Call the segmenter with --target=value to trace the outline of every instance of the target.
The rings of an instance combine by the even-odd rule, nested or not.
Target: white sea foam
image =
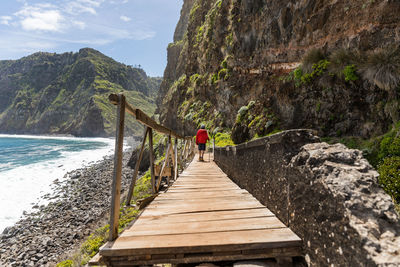
[[[91,163],[101,160],[104,156],[112,154],[114,149],[114,140],[105,138],[83,138],[61,137],[35,136],[26,136],[0,135],[0,137],[30,138],[41,139],[54,139],[84,141],[99,141],[107,144],[106,146],[96,149],[88,150],[84,150],[77,152],[67,152],[63,151],[60,158],[56,158],[46,161],[22,166],[6,171],[0,172],[0,234],[5,227],[13,225],[20,218],[24,211],[31,211],[32,203],[46,204],[46,201],[40,198],[44,194],[52,192],[51,187],[52,183],[56,179],[62,180],[65,173],[88,165]]]

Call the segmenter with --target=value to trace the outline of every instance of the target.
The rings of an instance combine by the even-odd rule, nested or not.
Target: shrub
[[[220,66],[225,69],[228,67],[227,60],[227,58],[226,58],[221,62]]]
[[[340,78],[343,78],[343,71],[346,66],[353,64],[359,64],[363,62],[364,62],[364,58],[360,52],[355,50],[340,49],[335,51],[328,57],[331,63],[329,67],[329,71],[333,74]]]
[[[198,44],[202,41],[204,33],[204,25],[202,25],[198,27],[196,37],[196,45]]]
[[[294,75],[294,79],[298,81],[300,81],[302,76],[303,76],[303,72],[301,68],[296,68],[293,73]]]
[[[214,73],[213,75],[212,73],[210,80],[210,84],[213,85],[218,81],[218,73]]]
[[[309,50],[305,55],[302,60],[302,66],[303,70],[307,72],[311,72],[314,64],[320,62],[320,61],[325,59],[325,57],[321,49],[314,49],[316,48]]]
[[[400,137],[389,136],[385,136],[387,137],[383,138],[380,144],[380,149],[378,157],[381,159],[383,159],[386,157],[396,156],[400,156]]]
[[[217,133],[215,136],[215,145],[219,147],[232,146],[234,145],[234,142],[233,142],[229,133]]]
[[[221,79],[225,80],[229,77],[228,72],[229,71],[225,68],[221,69],[218,73],[218,80],[223,80]]]
[[[56,267],[72,267],[73,265],[73,261],[71,260],[67,260],[63,261],[57,264]]]
[[[330,63],[327,59],[323,59],[312,65],[312,71],[310,72],[304,73],[302,68],[298,68],[294,70],[293,74],[294,82],[295,80],[295,85],[298,86],[302,84],[307,84],[312,82],[312,80],[319,76],[321,76],[325,71],[329,65]]]
[[[378,50],[369,54],[365,63],[362,69],[363,78],[369,81],[377,86],[382,89],[389,91],[395,90],[399,86],[400,82],[400,47],[387,47],[387,48]]]
[[[245,115],[247,114],[249,108],[246,106],[242,106],[238,111],[237,117],[236,119],[236,123],[240,123]]]
[[[86,254],[90,257],[92,257],[96,255],[99,250],[99,248],[103,245],[105,241],[105,237],[101,236],[95,236],[92,234],[82,245],[81,249],[82,253]]]
[[[313,72],[311,73],[314,77],[317,76],[321,76],[330,64],[330,62],[328,60],[324,59],[322,60],[321,60],[317,63],[313,64],[313,67],[312,65]]]
[[[190,76],[189,81],[190,79],[190,83],[194,84],[199,85],[198,82],[202,77],[201,75],[196,73],[197,74],[192,74],[194,75]]]
[[[343,70],[344,77],[346,82],[351,81],[355,81],[359,79],[356,73],[356,66],[353,64],[349,65],[347,65]]]
[[[389,157],[384,159],[383,163],[379,165],[378,170],[380,174],[379,178],[379,182],[384,190],[397,202],[400,202],[400,159],[399,155],[394,157]]]
[[[255,106],[255,101],[251,100],[251,102],[250,100],[247,106],[249,110],[250,109]]]

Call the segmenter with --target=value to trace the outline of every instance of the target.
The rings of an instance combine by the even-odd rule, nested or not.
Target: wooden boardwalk
[[[100,250],[101,260],[111,266],[121,266],[146,265],[160,263],[184,263],[222,261],[267,258],[288,258],[301,255],[301,239],[296,235],[245,190],[241,189],[228,178],[218,167],[214,162],[201,162],[193,161],[166,192],[159,195],[146,209],[132,226],[121,234],[115,241],[106,243]]]

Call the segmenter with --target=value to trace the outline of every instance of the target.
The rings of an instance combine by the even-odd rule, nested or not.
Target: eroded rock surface
[[[277,118],[281,129],[300,128],[318,129],[320,136],[353,135],[367,138],[385,133],[399,117],[399,110],[390,106],[398,106],[398,99],[391,97],[388,92],[361,78],[353,82],[346,82],[342,79],[332,77],[327,74],[306,85],[297,86],[292,82],[284,82],[285,75],[298,66],[302,58],[309,51],[317,47],[327,54],[342,49],[357,49],[364,52],[400,43],[400,3],[396,1],[333,1],[311,0],[301,1],[229,0],[225,1],[211,0],[185,0],[180,21],[174,36],[182,36],[183,23],[187,22],[187,32],[182,40],[177,38],[168,48],[168,61],[158,99],[158,111],[161,115],[161,122],[174,129],[191,134],[202,121],[212,121],[212,127],[231,128],[235,125],[238,110],[253,100],[258,102]]]
[[[377,183],[378,174],[363,157],[361,151],[350,149],[341,144],[330,145],[323,143],[308,130],[291,130],[236,146],[237,147],[217,148],[215,156],[216,162],[239,186],[246,189],[303,239],[305,258],[310,266],[381,266],[400,266],[400,220],[394,209],[394,205],[391,199]]]

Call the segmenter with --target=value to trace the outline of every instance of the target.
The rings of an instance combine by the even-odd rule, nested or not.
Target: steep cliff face
[[[53,54],[49,53],[36,53],[30,56],[14,61],[0,61],[0,133],[59,134],[72,134],[78,136],[107,136],[113,134],[114,128],[115,111],[107,98],[110,93],[124,92],[127,96],[129,102],[139,106],[149,113],[153,114],[155,107],[154,98],[158,91],[160,79],[149,78],[143,70],[121,64],[95,50],[86,48],[81,50],[77,53]],[[128,131],[135,134],[143,128],[129,120]]]
[[[209,128],[225,128],[233,130],[233,136],[239,143],[257,135],[265,135],[274,130],[305,127],[318,130],[320,135],[329,136],[354,135],[364,137],[375,136],[386,132],[399,118],[399,105],[398,94],[400,71],[399,48],[392,45],[400,42],[400,1],[330,1],[316,0],[294,1],[236,0],[197,0],[184,2],[181,20],[178,24],[176,36],[182,37],[183,24],[189,16],[187,31],[182,40],[175,39],[168,49],[168,63],[161,88],[158,111],[161,115],[161,121],[172,128],[190,133],[201,123],[206,123]],[[379,66],[389,64],[393,75],[379,79]],[[380,81],[389,81],[387,86]],[[312,55],[305,59],[306,54]]]

